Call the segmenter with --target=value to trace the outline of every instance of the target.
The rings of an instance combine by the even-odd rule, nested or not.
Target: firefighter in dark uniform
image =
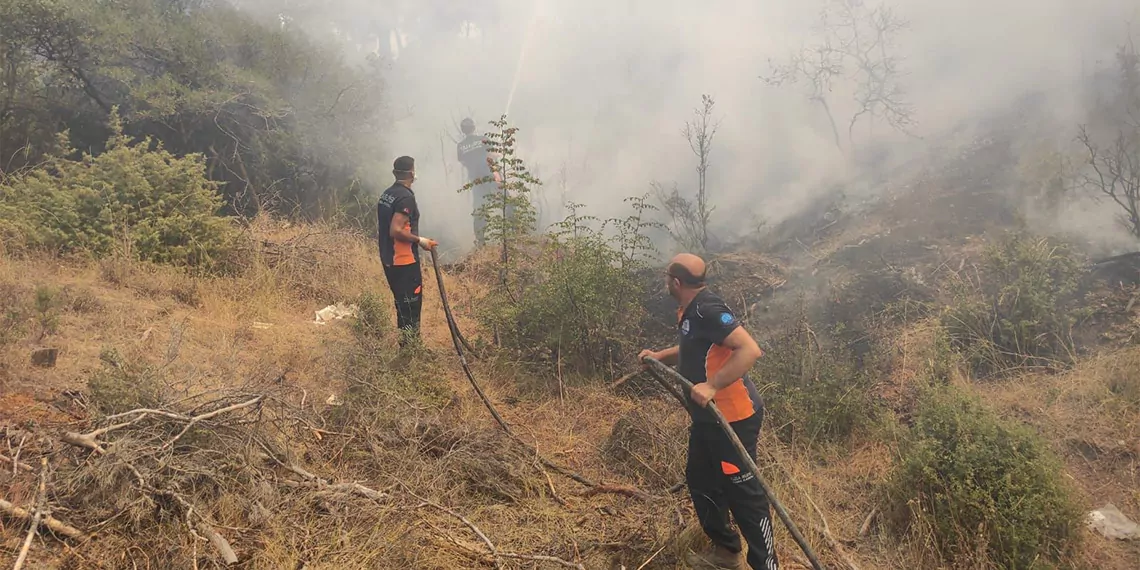
[[[397,326],[401,333],[399,345],[404,346],[411,340],[418,340],[423,291],[419,248],[432,250],[438,245],[435,241],[418,235],[420,214],[412,188],[415,178],[414,158],[403,156],[396,159],[393,166],[395,183],[383,192],[377,205],[380,255],[386,278],[394,298],[397,315]]]
[[[708,551],[689,554],[690,566],[735,569],[744,569],[740,536],[729,527],[729,512],[748,545],[747,563],[753,570],[778,570],[769,501],[760,484],[744,465],[733,445],[706,407],[709,401],[714,401],[754,460],[763,416],[763,405],[755,386],[746,373],[763,353],[723,300],[706,287],[704,260],[692,254],[680,254],[671,261],[666,272],[668,292],[679,304],[677,325],[679,332],[679,345],[656,352],[645,349],[638,359],[648,356],[669,365],[677,364],[681,374],[695,385],[687,397],[691,419],[686,475],[686,481],[699,522],[714,545]]]
[[[477,245],[483,245],[485,241],[485,230],[487,223],[486,217],[479,212],[488,199],[496,190],[496,182],[500,181],[500,176],[498,172],[493,172],[488,162],[488,157],[494,160],[495,156],[488,152],[482,136],[475,134],[475,122],[469,118],[464,118],[460,125],[464,138],[457,143],[457,159],[463,166],[466,172],[466,181],[470,183],[481,179],[485,181],[472,188],[473,199],[473,228]]]

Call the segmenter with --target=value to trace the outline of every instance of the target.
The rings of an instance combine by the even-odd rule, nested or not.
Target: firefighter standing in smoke
[[[651,357],[665,364],[677,364],[681,374],[695,385],[687,396],[692,420],[686,469],[686,481],[700,524],[713,543],[711,550],[690,554],[689,565],[736,569],[744,569],[740,536],[729,527],[729,511],[748,545],[747,562],[754,570],[778,570],[778,564],[774,548],[773,529],[768,499],[759,482],[742,464],[735,447],[706,407],[709,401],[714,401],[749,453],[755,458],[764,407],[754,384],[745,374],[763,353],[723,300],[706,288],[706,268],[703,259],[691,254],[680,254],[671,261],[666,272],[668,292],[680,305],[678,313],[679,345],[657,352],[645,349],[638,358]]]
[[[412,187],[415,180],[415,166],[413,157],[403,156],[396,159],[393,166],[394,184],[383,192],[377,206],[378,220],[379,250],[386,278],[394,297],[397,316],[397,325],[401,333],[399,344],[404,347],[409,340],[418,339],[423,293],[419,248],[432,250],[438,245],[435,241],[418,235],[420,214]]]
[[[487,179],[487,181],[472,187],[473,201],[473,227],[477,245],[482,245],[485,241],[485,230],[487,223],[487,218],[479,212],[486,202],[488,197],[496,191],[496,182],[502,181],[498,172],[492,172],[488,159],[494,160],[495,156],[487,151],[483,138],[475,133],[475,122],[470,118],[464,118],[460,125],[464,138],[457,143],[457,159],[465,167],[468,183],[481,179]]]

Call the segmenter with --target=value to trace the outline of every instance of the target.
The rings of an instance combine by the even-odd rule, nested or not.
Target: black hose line
[[[467,342],[463,341],[449,304],[441,272],[436,256],[436,252],[433,248],[430,252],[442,304],[452,340],[462,368],[468,380],[485,406],[506,434],[529,451],[546,467],[587,487],[598,488],[599,484],[567,468],[553,462],[540,455],[534,447],[523,441],[518,437],[502,417],[476,380],[467,361],[463,348]]]

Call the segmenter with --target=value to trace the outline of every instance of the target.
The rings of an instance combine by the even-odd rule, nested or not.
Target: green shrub
[[[391,329],[391,314],[392,310],[390,304],[385,302],[380,296],[370,292],[365,292],[357,302],[357,315],[352,327],[356,334],[363,338],[380,339],[387,330]]]
[[[931,541],[944,559],[958,566],[987,561],[1005,569],[1043,568],[1064,558],[1079,537],[1080,513],[1065,484],[1062,465],[1038,436],[1024,426],[1003,421],[972,398],[946,386],[931,389],[921,398],[913,425],[899,453],[887,488],[890,517],[896,532],[929,528]]]
[[[4,281],[0,283],[0,348],[15,342],[26,333],[25,328],[28,319],[27,308],[22,304],[23,290],[15,283]]]
[[[414,403],[440,408],[449,401],[453,394],[447,375],[439,362],[424,353],[404,351],[400,354],[389,343],[363,338],[360,343],[348,348],[340,360],[346,385],[343,407],[338,412],[338,421],[351,423],[352,419],[370,418],[374,420],[376,416],[386,416],[380,411],[394,409],[405,411],[409,406],[419,409]]]
[[[760,386],[771,383],[771,389],[764,389],[765,404],[771,419],[765,422],[780,427],[779,435],[788,442],[806,438],[808,443],[845,441],[855,434],[870,427],[879,419],[882,406],[871,390],[874,381],[872,370],[859,364],[854,355],[843,347],[823,347],[804,320],[798,326],[763,346],[765,353],[756,363],[753,380]]]
[[[1024,236],[1016,235],[988,248],[975,279],[965,278],[954,283],[955,302],[944,312],[942,319],[955,349],[962,353],[972,372],[981,377],[996,375],[1014,368],[1027,367],[1054,369],[1071,364],[1075,348],[1070,334],[1081,313],[1075,302],[1083,266],[1074,253],[1064,246],[1056,245],[1045,239],[1030,239]]]
[[[497,130],[486,134],[490,149],[501,156],[492,167],[504,180],[479,213],[487,216],[487,239],[501,251],[498,265],[499,287],[478,301],[478,316],[487,329],[493,332],[499,344],[525,361],[583,375],[602,373],[613,375],[619,362],[631,360],[637,349],[636,341],[644,310],[640,305],[644,285],[639,275],[655,252],[646,230],[657,225],[648,213],[657,208],[646,202],[648,195],[626,199],[634,211],[629,216],[603,221],[579,214],[580,204],[565,204],[571,214],[543,236],[534,236],[534,212],[529,200],[530,190],[542,182],[531,175],[514,150],[516,129],[509,127],[504,118],[492,123]],[[488,177],[467,185],[460,191],[494,180]]]
[[[590,225],[596,219],[576,214],[580,205],[568,204],[571,215],[555,226],[541,241],[541,250],[527,265],[514,298],[494,297],[484,304],[483,316],[499,333],[500,342],[529,362],[550,365],[581,374],[610,373],[636,353],[638,333],[645,309],[640,305],[644,284],[638,272],[645,266],[645,257],[651,245],[636,240],[646,224],[640,221],[641,209],[628,219],[608,221],[617,227],[616,235],[609,237]],[[634,197],[635,206],[651,207]]]
[[[51,335],[57,332],[59,320],[58,311],[58,294],[54,289],[44,286],[39,286],[35,291],[35,301],[34,305],[41,336]]]
[[[134,145],[122,134],[117,117],[112,116],[112,133],[105,152],[95,157],[84,153],[77,161],[65,157],[71,150],[48,159],[45,165],[0,184],[0,239],[12,246],[105,257],[116,253],[141,260],[212,270],[223,269],[232,258],[238,233],[229,219],[217,215],[223,204],[216,185],[205,177],[205,161],[199,154],[177,158],[149,140]],[[69,148],[65,139],[60,147]]]
[[[164,386],[155,372],[150,367],[127,361],[115,350],[106,350],[100,356],[103,366],[88,379],[88,387],[91,401],[99,411],[105,414],[115,414],[139,408],[154,408],[159,406],[163,400]]]

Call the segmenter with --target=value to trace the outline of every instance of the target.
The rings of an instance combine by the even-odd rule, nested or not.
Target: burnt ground
[[[933,165],[917,170],[905,168],[887,177],[878,193],[866,198],[838,191],[820,200],[816,206],[774,227],[760,243],[761,251],[750,256],[757,260],[769,260],[780,272],[766,272],[764,263],[732,268],[716,286],[752,289],[747,312],[752,326],[762,338],[767,331],[781,331],[789,316],[805,312],[811,321],[850,324],[899,300],[931,301],[939,273],[954,268],[980,244],[984,236],[1019,226],[1014,202],[1006,195],[1003,173],[1011,162],[1012,135],[977,139],[956,154],[943,156]],[[726,280],[748,280],[753,286],[726,284]],[[771,286],[772,277],[778,277],[778,287]],[[750,278],[750,274],[763,275],[763,279]]]

